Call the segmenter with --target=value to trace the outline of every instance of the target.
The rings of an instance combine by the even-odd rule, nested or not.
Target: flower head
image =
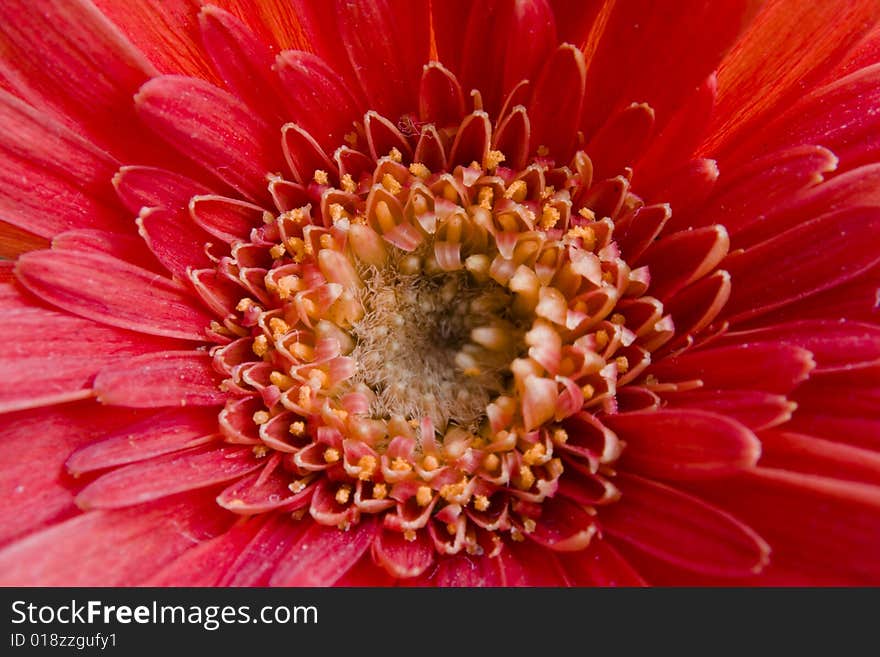
[[[866,583],[880,578],[880,462],[877,455],[877,247],[874,26],[880,15],[871,2],[854,2],[831,23],[829,9],[792,2],[685,2],[661,13],[651,3],[477,2],[238,3],[161,11],[148,1],[125,13],[116,2],[49,2],[41,12],[12,1],[0,8],[0,114],[11,127],[0,139],[6,174],[0,178],[0,243],[14,260],[3,266],[0,329],[14,350],[2,360],[0,410],[6,414],[0,577],[11,584],[421,584]]]

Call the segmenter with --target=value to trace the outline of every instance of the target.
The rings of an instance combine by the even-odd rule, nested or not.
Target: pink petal
[[[0,412],[29,408],[89,397],[93,394],[90,383],[95,372],[103,367],[134,356],[172,345],[169,341],[138,335],[37,306],[34,301],[6,283],[0,290],[0,329],[7,346],[0,364]]]
[[[112,431],[131,420],[130,410],[101,409],[92,401],[6,415],[3,419],[3,428],[0,432],[0,458],[5,466],[0,471],[0,543],[5,544],[11,539],[45,527],[76,512],[73,502],[73,480],[64,473],[63,460],[72,451],[87,445],[107,431]]]
[[[602,528],[617,540],[627,543],[657,558],[702,574],[732,577],[743,576],[758,572],[768,561],[770,548],[753,530],[719,508],[692,496],[663,485],[631,475],[617,474],[623,496],[619,502],[602,509]]]
[[[733,278],[733,289],[724,313],[732,323],[739,322],[839,285],[850,280],[880,262],[880,251],[873,247],[877,232],[880,228],[880,212],[874,208],[856,208],[831,213],[801,224],[756,246],[728,258],[724,265]]]
[[[315,524],[290,549],[279,564],[270,580],[272,586],[331,586],[346,572],[351,568],[370,547],[377,534],[377,524],[373,518],[365,518],[348,530],[342,531],[336,527],[331,527]]]
[[[130,586],[139,584],[170,561],[192,547],[224,530],[228,523],[226,512],[220,512],[210,499],[194,496],[179,496],[161,502],[119,511],[97,511],[80,515],[12,544],[0,552],[0,579],[6,586]]]
[[[135,214],[139,213],[143,207],[173,209],[186,207],[190,198],[197,195],[209,194],[211,190],[199,182],[178,173],[154,167],[138,166],[122,166],[113,177],[113,184],[122,203]]]
[[[809,351],[797,347],[772,343],[757,343],[686,352],[680,355],[668,357],[651,366],[650,372],[663,381],[678,381],[701,380],[705,389],[739,389],[758,390],[782,394],[788,393],[808,377],[815,364]]]
[[[208,406],[221,405],[228,395],[219,389],[219,378],[211,366],[211,359],[206,352],[192,351],[164,351],[150,353],[105,367],[96,376],[94,384],[95,393],[102,403],[140,408],[152,408],[166,406]]]
[[[249,522],[238,523],[224,533],[200,543],[183,553],[144,582],[143,586],[160,587],[166,586],[183,587],[201,587],[216,586],[223,575],[254,537],[261,526],[259,520],[254,519]]]
[[[290,549],[313,523],[309,520],[296,520],[286,513],[272,514],[223,575],[217,586],[266,586],[280,559],[285,556]]]
[[[243,515],[258,514],[277,509],[293,511],[309,504],[314,487],[308,487],[298,493],[292,493],[289,485],[297,478],[276,468],[268,476],[262,471],[234,482],[220,493],[217,498],[218,504],[232,512]]]
[[[251,200],[267,199],[265,180],[266,173],[280,170],[280,153],[277,146],[277,134],[237,98],[205,81],[181,76],[163,76],[152,79],[142,86],[135,98],[135,105],[141,120],[182,155],[209,171]]]
[[[172,452],[180,451],[213,440],[217,430],[217,415],[214,409],[171,409],[152,415],[146,419],[123,427],[102,437],[98,440],[73,451],[65,462],[66,469],[76,476],[93,471],[140,461]],[[131,410],[106,408],[106,412],[131,414]]]
[[[372,546],[372,552],[374,560],[392,575],[399,578],[409,578],[421,575],[434,563],[435,551],[427,532],[417,532],[415,540],[409,541],[399,532],[385,530],[379,532]]]
[[[210,318],[197,309],[182,287],[157,275],[108,255],[73,251],[39,251],[25,254],[19,259],[16,270],[17,279],[27,288],[43,300],[74,314],[110,325],[153,335],[201,341]]]
[[[114,470],[99,477],[87,486],[77,495],[76,504],[84,509],[113,509],[147,502],[178,493],[208,487],[244,476],[263,465],[254,457],[252,450],[247,448],[206,446],[192,449],[140,462]]]
[[[671,409],[667,410],[625,413],[603,417],[603,423],[615,432],[626,444],[620,465],[627,470],[649,477],[673,480],[716,477],[730,474],[754,466],[761,452],[760,442],[751,431],[738,422],[722,415],[696,410]]]

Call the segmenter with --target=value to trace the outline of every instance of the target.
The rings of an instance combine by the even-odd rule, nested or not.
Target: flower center
[[[271,215],[219,265],[247,281],[254,295],[242,298],[217,334],[227,338],[213,353],[232,397],[220,419],[229,440],[253,443],[258,456],[273,455],[272,470],[282,476],[295,496],[286,509],[305,505],[317,522],[347,528],[367,514],[382,514],[384,526],[412,541],[426,528],[437,552],[493,550],[506,532],[516,541],[541,528],[541,501],[557,493],[560,477],[569,466],[600,481],[621,450],[612,435],[591,435],[590,413],[614,410],[617,388],[637,376],[650,362],[649,349],[671,336],[659,302],[646,296],[647,272],[628,268],[613,240],[614,216],[596,216],[609,202],[592,185],[588,156],[579,152],[570,167],[559,167],[540,157],[518,172],[503,166],[505,154],[488,148],[488,139],[472,149],[480,158],[434,172],[412,155],[404,159],[405,140],[378,159],[373,170],[314,171],[306,189],[310,202]],[[623,188],[613,205],[615,214],[627,213],[641,203]],[[640,324],[639,335],[627,327],[627,314]],[[468,119],[489,122],[478,109]],[[241,272],[264,271],[261,280]]]

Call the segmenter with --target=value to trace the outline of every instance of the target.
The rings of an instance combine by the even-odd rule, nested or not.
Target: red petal
[[[393,120],[417,109],[416,102],[422,67],[429,59],[429,20],[427,2],[394,4],[386,0],[367,1],[363,0],[340,0],[336,6],[341,40],[371,107]]]
[[[662,393],[663,400],[672,408],[691,408],[727,416],[753,430],[765,429],[789,421],[796,406],[784,396],[749,390],[699,390]]]
[[[277,509],[292,511],[308,505],[314,488],[307,488],[298,493],[292,493],[289,484],[296,478],[280,471],[276,468],[267,477],[264,471],[259,472],[235,482],[220,493],[217,498],[218,504],[232,512],[243,515],[263,513]]]
[[[685,336],[697,333],[710,324],[721,311],[729,298],[731,287],[730,275],[724,270],[717,271],[674,294],[664,305],[665,310],[671,315],[677,336]]]
[[[421,121],[435,124],[436,127],[443,128],[456,125],[462,120],[465,112],[465,104],[461,87],[455,76],[439,62],[430,62],[424,68],[420,85],[419,100],[419,117]]]
[[[377,535],[377,524],[373,518],[363,520],[347,531],[341,531],[336,527],[330,527],[314,524],[288,552],[279,564],[270,580],[272,586],[331,586],[353,566],[370,547]]]
[[[801,224],[769,240],[728,258],[724,265],[733,278],[733,290],[723,314],[734,324],[846,282],[880,262],[880,250],[873,248],[877,233],[880,229],[880,213],[874,208],[857,208],[831,213]]]
[[[797,0],[775,0],[766,4],[742,39],[721,64],[718,75],[719,86],[718,103],[709,141],[703,148],[708,152],[736,149],[742,145],[744,135],[757,132],[754,128],[794,101],[832,69],[842,57],[876,22],[876,5],[870,0],[854,0],[842,6],[834,4],[805,4]],[[748,148],[742,149],[743,155],[753,152],[755,147],[762,149],[767,141],[754,141]]]
[[[575,586],[623,587],[646,586],[646,582],[620,554],[605,540],[594,540],[589,548],[582,552],[569,555],[560,555],[560,559],[571,582]]]
[[[665,125],[672,113],[715,68],[725,52],[733,43],[746,21],[750,3],[744,0],[728,0],[708,2],[701,0],[680,0],[670,5],[659,5],[651,0],[629,0],[614,5],[590,65],[582,128],[588,137],[614,111],[631,102],[647,102],[655,109],[660,123]]]
[[[772,343],[757,343],[686,352],[680,355],[668,357],[651,366],[650,372],[662,381],[678,381],[701,380],[705,389],[748,389],[783,394],[790,392],[801,382],[807,379],[815,364],[809,351],[797,347]]]
[[[353,124],[362,114],[362,109],[343,79],[321,59],[307,52],[286,51],[278,55],[276,69],[285,92],[292,102],[288,103],[287,117],[312,135],[328,154],[344,143],[345,135],[353,130]]]
[[[151,416],[144,420],[126,426],[74,451],[65,462],[66,469],[76,476],[93,471],[126,464],[189,448],[213,439],[217,431],[217,415],[214,409],[194,409],[171,409]],[[106,412],[131,413],[130,410],[108,408]]]
[[[212,235],[228,242],[245,239],[250,233],[252,229],[261,225],[264,210],[260,207],[240,200],[213,195],[192,197],[188,203],[190,217],[199,226]]]
[[[222,404],[228,395],[219,389],[218,377],[211,366],[211,359],[205,352],[193,351],[164,351],[146,354],[103,368],[95,378],[94,389],[99,400],[106,404],[127,406],[135,408],[152,408],[166,406],[210,406]]]
[[[619,465],[625,469],[649,477],[673,480],[723,476],[754,466],[761,452],[761,446],[754,434],[738,422],[721,415],[704,411],[671,409],[655,411],[623,413],[604,417],[603,422],[627,444]]]
[[[95,229],[78,229],[61,233],[52,240],[51,246],[52,250],[63,250],[102,253],[152,271],[159,273],[164,273],[159,265],[149,252],[144,250],[144,242],[137,237],[124,234],[107,232]]]
[[[210,318],[195,307],[189,296],[182,287],[153,273],[104,254],[69,251],[40,251],[24,254],[17,263],[16,276],[23,285],[43,300],[74,314],[103,323],[152,335],[194,340],[202,340]]]
[[[635,262],[656,239],[671,215],[671,208],[666,204],[661,205],[643,206],[625,217],[615,225],[614,235],[623,256],[630,262]]]
[[[0,213],[7,222],[35,234],[49,238],[67,229],[81,227],[122,230],[126,226],[120,220],[109,196],[107,182],[116,164],[112,157],[50,118],[0,88],[0,122],[4,127],[0,137]]]
[[[641,155],[652,133],[654,124],[654,110],[646,103],[633,103],[613,114],[609,119],[597,132],[584,149],[593,162],[596,179],[600,180],[623,172],[625,167],[634,165]]]
[[[509,543],[497,558],[503,586],[510,587],[558,587],[567,585],[566,575],[555,553],[549,551],[530,542]]]
[[[193,223],[187,213],[182,210],[173,211],[157,208],[143,210],[137,220],[141,237],[160,263],[179,280],[186,280],[188,268],[208,267],[214,265],[204,250],[211,236]]]
[[[225,512],[220,512],[212,500],[194,496],[179,496],[162,502],[119,511],[99,511],[83,514],[12,544],[0,553],[0,578],[7,586],[130,586],[139,584],[170,561],[200,542],[224,530],[228,522]]]
[[[648,248],[642,257],[637,261],[639,265],[647,265],[651,274],[651,295],[664,299],[711,272],[727,254],[729,243],[727,232],[723,226],[717,225],[699,229],[678,232],[666,236]]]
[[[767,562],[771,549],[753,530],[722,510],[695,497],[640,477],[619,474],[618,478],[623,495],[620,501],[602,510],[602,527],[616,539],[632,545],[660,559],[684,568],[708,575],[735,577],[757,573]]]
[[[531,151],[536,152],[541,145],[547,148],[551,157],[560,162],[566,161],[570,156],[574,142],[584,96],[586,68],[582,52],[569,45],[561,45],[548,59],[537,81],[532,100],[528,108],[528,113],[531,124]]]
[[[84,509],[112,509],[140,504],[178,493],[212,486],[242,477],[260,467],[262,463],[255,458],[251,449],[245,448],[207,446],[196,448],[140,462],[114,470],[101,476],[87,486],[77,495],[76,504]]]
[[[143,85],[135,97],[135,105],[141,119],[158,135],[183,155],[212,173],[251,200],[267,199],[265,174],[281,169],[276,133],[239,99],[205,81],[181,76],[161,76],[153,79]]]
[[[564,498],[560,497],[546,500],[542,505],[541,514],[533,531],[527,534],[528,538],[540,545],[551,550],[561,552],[569,552],[582,550],[588,545],[596,532],[594,517],[589,514],[580,506]]]
[[[94,5],[80,0],[53,0],[41,4],[39,12],[26,0],[11,0],[0,4],[0,48],[4,53],[0,66],[0,75],[16,93],[34,107],[44,108],[65,124],[114,154],[130,156],[148,150],[135,126],[136,120],[131,109],[131,96],[143,82],[156,72],[146,59]],[[46,56],[51,57],[52,66],[46,64]]]
[[[761,462],[763,466],[870,484],[877,487],[880,480],[880,454],[876,451],[852,446],[803,434],[780,430],[762,431],[760,436],[764,450]]]
[[[401,533],[388,530],[380,531],[373,545],[372,552],[374,560],[388,571],[392,575],[398,578],[409,578],[421,575],[434,563],[435,551],[427,532],[417,532],[415,540],[411,541],[405,539]]]
[[[505,583],[501,575],[501,566],[498,558],[472,558],[463,555],[441,559],[435,572],[432,577],[431,584],[440,587],[494,587],[503,586]]]
[[[190,198],[197,195],[211,194],[211,190],[200,183],[178,173],[153,167],[133,166],[122,166],[113,178],[113,184],[122,203],[132,212],[139,213],[142,207],[155,208],[176,209],[186,207]]]
[[[96,371],[103,367],[142,353],[169,346],[168,342],[93,323],[87,320],[35,306],[32,301],[7,284],[0,287],[0,332],[7,346],[0,364],[0,412],[28,408],[90,397],[93,393],[89,384]]]

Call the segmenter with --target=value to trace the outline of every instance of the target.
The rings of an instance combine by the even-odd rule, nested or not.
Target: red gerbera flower
[[[11,260],[3,262],[0,475],[0,580],[5,584],[385,585],[879,583],[880,579],[880,334],[875,315],[880,268],[878,3],[723,0],[569,2],[565,0],[442,2],[260,0],[248,2],[13,0],[0,4],[0,242]]]

